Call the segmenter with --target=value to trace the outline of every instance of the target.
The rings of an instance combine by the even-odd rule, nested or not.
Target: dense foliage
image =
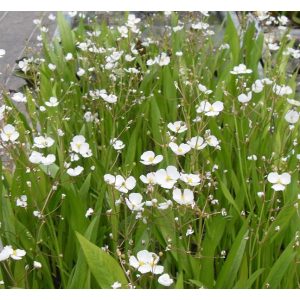
[[[286,74],[290,58],[296,59],[299,66],[299,50],[293,48],[294,41],[289,37],[287,24],[281,24],[282,37],[277,43],[264,39],[263,33],[257,33],[255,24],[250,22],[238,30],[228,14],[225,26],[211,27],[208,13],[179,15],[161,13],[141,19],[129,13],[120,26],[110,26],[96,18],[80,17],[77,26],[72,30],[61,13],[57,17],[61,37],[50,41],[41,23],[41,54],[19,61],[19,74],[26,78],[28,85],[18,93],[3,92],[4,104],[1,108],[1,144],[10,163],[2,163],[0,214],[0,287],[41,288],[200,288],[299,288],[299,238],[300,230],[299,207],[299,111],[300,102],[295,99],[297,69],[294,74]],[[168,26],[155,26],[166,21]],[[287,23],[279,17],[277,22]]]

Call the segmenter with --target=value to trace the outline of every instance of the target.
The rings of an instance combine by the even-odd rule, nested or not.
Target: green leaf
[[[45,174],[49,175],[53,178],[55,178],[59,170],[59,168],[56,164],[52,164],[47,166],[40,164],[39,167],[43,170]]]
[[[84,254],[86,260],[91,272],[95,278],[97,282],[101,288],[110,288],[113,283],[117,281],[121,283],[122,287],[126,287],[128,282],[122,269],[115,259],[107,253],[90,242],[80,234],[76,231],[76,235]]]
[[[296,255],[296,253],[293,248],[294,243],[292,241],[276,261],[272,268],[271,269],[268,276],[264,283],[264,287],[268,284],[270,288],[277,288],[281,281],[288,268],[294,259]]]
[[[230,45],[230,49],[232,54],[232,61],[234,65],[237,65],[239,63],[240,49],[240,39],[237,30],[233,21],[229,13],[227,15],[227,24],[224,39]]]
[[[223,266],[217,279],[216,288],[231,288],[237,275],[244,253],[247,242],[246,238],[248,234],[247,223],[245,223],[234,242]]]
[[[221,189],[225,197],[228,201],[235,209],[237,212],[239,216],[240,214],[240,210],[237,205],[235,201],[229,191],[226,186],[223,182],[220,182]]]
[[[240,279],[234,287],[236,290],[237,288],[244,289],[250,289],[255,281],[265,270],[266,269],[262,268],[257,270],[248,278],[249,279],[245,281],[247,282],[244,282],[241,280]]]
[[[183,272],[180,272],[178,276],[177,275],[177,280],[175,286],[176,289],[183,289],[184,287],[183,276]]]
[[[57,19],[60,35],[63,47],[65,51],[65,53],[72,52],[70,53],[75,53],[75,45],[73,39],[73,34],[71,30],[70,26],[66,20],[62,12],[59,12],[57,16]]]

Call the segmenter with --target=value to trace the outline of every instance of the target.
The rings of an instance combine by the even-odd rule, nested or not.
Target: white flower
[[[16,201],[16,206],[24,208],[28,207],[27,206],[27,196],[25,195],[21,195],[19,199],[18,197]]]
[[[123,193],[128,193],[128,191],[133,189],[136,185],[136,181],[134,177],[132,176],[131,176],[126,179],[120,175],[117,175],[115,179],[115,188],[119,191]]]
[[[37,211],[33,211],[33,215],[39,219],[41,219],[43,216],[41,212],[36,210]]]
[[[78,161],[80,159],[79,155],[75,153],[71,153],[70,155],[71,161]]]
[[[282,15],[280,16],[277,17],[277,18],[281,25],[286,26],[289,21],[289,20],[286,16]]]
[[[179,178],[180,176],[179,172],[178,172],[176,167],[172,166],[169,166],[165,169],[160,169],[155,173],[155,177],[157,184],[159,184],[162,188],[169,189],[173,188],[173,187]]]
[[[270,51],[276,51],[280,48],[278,44],[276,43],[268,43],[268,47]]]
[[[209,24],[202,22],[198,22],[200,23],[193,24],[191,25],[192,29],[197,30],[205,30],[209,28]]]
[[[139,74],[140,72],[138,69],[134,68],[130,68],[126,69],[124,67],[125,72],[133,74]]]
[[[18,62],[18,67],[25,73],[29,70],[30,66],[29,64],[30,60],[24,59],[23,60]]]
[[[69,11],[68,14],[71,18],[75,17],[77,15],[77,11]]]
[[[230,49],[230,45],[226,43],[220,45],[219,50],[221,50]]]
[[[255,93],[259,93],[263,91],[264,85],[262,81],[263,80],[256,80],[252,85],[252,91]]]
[[[167,200],[167,201],[160,203],[159,203],[157,208],[160,210],[165,210],[169,208],[169,207],[173,205],[173,202],[171,200]]]
[[[85,215],[86,218],[90,217],[94,212],[95,211],[91,208],[88,208]]]
[[[112,185],[114,184],[116,179],[115,176],[114,176],[110,174],[105,174],[104,177],[104,181],[108,184]]]
[[[17,140],[19,136],[19,135],[18,131],[16,131],[14,126],[10,124],[8,124],[2,129],[1,133],[1,137],[2,141],[6,142],[10,141],[13,142]]]
[[[21,260],[23,256],[27,255],[26,254],[26,251],[25,250],[17,249],[15,250],[13,250],[13,252],[10,256],[12,259],[17,260]]]
[[[41,153],[34,151],[33,151],[29,157],[29,161],[34,164],[39,164],[41,162],[43,155]]]
[[[150,252],[146,250],[142,250],[137,253],[137,257],[131,256],[130,256],[129,260],[130,266],[134,267],[136,269],[141,273],[143,274],[151,272],[151,273],[156,274],[162,274],[164,270],[164,267],[162,266],[157,265],[159,261],[159,257],[156,253]]]
[[[264,196],[266,194],[263,192],[257,192],[257,196],[260,198]]]
[[[142,195],[139,193],[131,193],[127,199],[126,197],[126,203],[128,207],[131,211],[142,211],[145,203],[142,202]]]
[[[205,148],[207,145],[207,144],[202,137],[198,136],[194,136],[196,137],[192,137],[187,143],[190,147],[197,150],[201,150]]]
[[[246,103],[250,101],[252,98],[252,93],[251,91],[246,94],[243,94],[245,93],[239,95],[238,97],[238,101],[242,103]]]
[[[140,18],[136,18],[134,14],[130,14],[129,13],[128,18],[126,25],[130,28],[132,32],[136,33],[140,32],[139,31],[136,25],[142,20]]]
[[[145,165],[155,165],[159,163],[163,160],[163,156],[161,155],[159,155],[155,156],[155,153],[152,151],[146,151],[141,155],[141,159],[140,162]]]
[[[19,92],[18,93],[14,93],[12,97],[12,100],[19,103],[25,103],[27,102],[27,98],[26,97],[23,93]]]
[[[172,142],[168,144],[170,145],[169,146],[173,152],[177,155],[184,155],[191,150],[191,148],[188,144],[182,143],[179,145],[175,144],[177,143]]]
[[[64,132],[60,129],[57,129],[57,132],[58,136],[64,136]]]
[[[176,32],[181,30],[185,27],[183,26],[177,25],[179,26],[176,26],[172,28],[174,32]]]
[[[57,17],[53,14],[51,12],[48,16],[48,18],[49,20],[54,21],[56,18]]]
[[[58,106],[59,103],[57,98],[55,97],[50,97],[49,101],[47,101],[45,102],[46,106],[50,107],[54,107]]]
[[[125,60],[129,62],[133,61],[134,59],[135,61],[135,57],[131,56],[130,54],[126,54],[125,56]]]
[[[36,147],[40,149],[47,148],[51,147],[54,143],[54,140],[51,138],[49,137],[39,136],[34,138],[34,143],[33,147]]]
[[[13,250],[11,246],[5,246],[0,252],[0,262],[3,261],[7,260],[13,252]]]
[[[190,174],[180,173],[180,180],[184,181],[186,183],[190,186],[196,186],[200,184],[200,176],[196,174]]]
[[[198,87],[201,92],[205,94],[210,94],[214,91],[211,90],[208,90],[207,87],[201,84],[198,84]]]
[[[49,62],[48,67],[51,71],[54,71],[56,69],[56,65],[55,65],[51,63],[50,64]]]
[[[297,123],[299,119],[299,113],[297,111],[293,110],[290,110],[286,113],[285,118],[285,119],[288,123],[293,124]]]
[[[173,200],[177,202],[178,204],[183,205],[189,205],[193,206],[194,204],[194,196],[193,192],[189,189],[185,189],[184,188],[183,193],[180,189],[176,188],[173,191]]]
[[[90,144],[86,143],[85,137],[81,135],[78,135],[74,136],[70,144],[73,152],[78,153],[81,155],[85,158],[90,157],[92,154],[91,149],[90,151],[89,145]]]
[[[108,95],[105,93],[101,93],[100,95],[104,101],[108,102],[109,103],[116,103],[117,101],[117,96],[116,96],[112,94]]]
[[[87,111],[86,113],[85,111],[84,118],[86,122],[90,122],[94,121],[97,117],[97,115],[93,115],[90,111]]]
[[[268,85],[270,85],[274,82],[268,78],[264,78],[261,80],[263,84]]]
[[[214,135],[210,135],[205,137],[205,141],[209,146],[216,147],[219,145],[219,141]]]
[[[240,64],[240,65],[234,67],[233,69],[234,70],[229,72],[232,74],[237,75],[244,74],[248,74],[252,73],[252,70],[251,69],[247,69],[247,68],[244,64]]]
[[[176,121],[173,123],[169,123],[167,126],[170,130],[176,133],[181,133],[186,131],[187,129],[186,123],[182,121]]]
[[[117,281],[115,282],[110,286],[114,289],[118,289],[121,288],[122,284],[120,282]]]
[[[293,91],[291,87],[283,85],[274,84],[273,89],[272,89],[274,93],[280,96],[288,95],[293,93]]]
[[[118,140],[115,138],[110,140],[110,144],[112,145],[115,150],[120,150],[124,148],[125,146],[125,144],[120,140]]]
[[[168,286],[172,285],[174,281],[172,280],[174,279],[170,278],[169,274],[164,273],[166,274],[164,274],[160,276],[159,275],[158,282],[159,283],[164,286]]]
[[[146,63],[148,65],[146,66],[151,66],[155,64],[156,62],[156,60],[154,59],[148,59]]]
[[[6,53],[7,52],[3,49],[0,49],[0,58],[2,58]]]
[[[191,228],[188,228],[186,232],[186,236],[192,235],[194,232],[195,231]]]
[[[67,169],[67,174],[73,177],[76,176],[80,175],[84,169],[82,166],[78,166],[74,168],[71,168]]]
[[[127,26],[131,26],[131,25],[139,23],[141,20],[140,18],[136,18],[134,14],[130,14],[128,15]]]
[[[65,57],[66,61],[69,61],[73,59],[73,54],[71,53],[67,53],[67,55]]]
[[[252,155],[250,155],[246,158],[251,161],[256,161],[257,160],[257,156],[254,154]]]
[[[153,172],[148,173],[145,177],[145,175],[141,175],[140,178],[140,179],[143,183],[151,185],[155,185],[156,184],[156,180],[155,173]]]
[[[53,164],[55,162],[56,158],[54,154],[48,154],[46,157],[42,156],[41,159],[41,163],[46,166]]]
[[[80,77],[84,75],[85,74],[85,70],[81,68],[79,68],[76,74]]]
[[[197,113],[202,113],[203,111],[205,115],[208,116],[215,116],[219,115],[219,114],[224,108],[223,102],[219,101],[217,101],[212,104],[207,101],[202,101],[197,109]]]
[[[8,260],[6,259],[11,258],[15,260],[21,260],[23,256],[27,255],[26,254],[26,251],[18,249],[15,250],[11,247],[13,246],[5,246],[0,253],[0,262],[3,261]]]
[[[163,52],[164,53],[161,53],[157,58],[156,56],[156,61],[160,66],[164,66],[169,64],[170,62],[170,58],[167,54]]]
[[[290,174],[285,172],[286,173],[279,174],[276,172],[272,172],[270,173],[269,173],[267,178],[269,182],[273,184],[272,187],[275,191],[281,191],[285,190],[286,186],[286,185],[290,184],[291,180],[291,176]]]
[[[121,35],[121,37],[127,38],[128,36],[128,28],[125,26],[120,26],[119,25],[118,30]]]
[[[287,101],[288,103],[294,106],[295,106],[299,107],[300,105],[300,101],[295,100],[293,99],[289,99],[288,97]]]
[[[36,261],[33,262],[33,267],[36,269],[41,269],[42,268],[42,264],[40,262]]]

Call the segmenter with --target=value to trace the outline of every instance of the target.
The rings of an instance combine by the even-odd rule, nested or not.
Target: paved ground
[[[24,84],[23,80],[11,76],[14,68],[16,59],[22,58],[26,47],[34,45],[37,41],[37,37],[40,33],[39,29],[33,22],[34,19],[42,19],[42,23],[49,28],[49,33],[53,35],[56,27],[55,22],[48,20],[49,12],[0,12],[0,49],[6,49],[6,55],[0,59],[0,77],[0,86],[6,85],[7,88],[15,90]]]

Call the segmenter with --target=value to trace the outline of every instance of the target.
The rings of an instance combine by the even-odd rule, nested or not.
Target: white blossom
[[[140,162],[145,165],[155,165],[159,163],[163,160],[163,156],[161,155],[157,155],[157,157],[153,151],[146,151],[141,155],[141,159]]]
[[[232,71],[229,72],[232,74],[237,75],[248,74],[252,73],[252,70],[251,69],[247,69],[246,65],[242,64],[239,65],[234,67]]]
[[[161,186],[162,188],[169,189],[173,188],[173,187],[179,178],[180,176],[180,174],[175,166],[169,166],[165,169],[160,169],[155,173],[155,177],[157,184]]]
[[[82,166],[78,166],[74,168],[71,168],[67,169],[67,174],[73,177],[80,175],[84,169]]]
[[[272,187],[275,191],[281,191],[285,190],[286,186],[291,183],[291,176],[290,174],[285,172],[286,173],[279,174],[276,172],[272,172],[268,174],[267,178],[269,182],[273,184]]]
[[[58,106],[59,103],[57,98],[55,97],[50,97],[49,101],[47,101],[45,102],[46,106],[50,107],[54,107]]]
[[[177,202],[178,204],[183,205],[189,205],[194,206],[194,196],[193,192],[189,189],[185,189],[182,191],[179,189],[177,188],[173,190],[173,200]]]
[[[2,141],[7,142],[14,142],[18,139],[19,135],[19,134],[18,130],[17,132],[14,126],[10,124],[6,124],[1,131],[1,137]]]
[[[167,273],[164,274],[160,276],[159,275],[158,282],[159,283],[164,286],[171,286],[173,283],[174,282],[172,278],[170,278],[169,274],[165,274]]]
[[[197,109],[197,113],[203,113],[207,116],[215,116],[219,115],[219,114],[224,108],[223,102],[219,101],[217,101],[212,104],[207,101],[202,101]]]
[[[19,92],[18,93],[14,93],[12,97],[12,100],[19,103],[25,103],[27,102],[27,98],[26,97],[23,93]]]
[[[149,273],[158,274],[162,274],[164,270],[163,266],[158,265],[159,260],[159,256],[156,254],[152,252],[150,252],[146,250],[142,250],[137,253],[137,257],[133,256],[130,256],[129,260],[130,266],[131,266],[136,269],[142,274]]]

